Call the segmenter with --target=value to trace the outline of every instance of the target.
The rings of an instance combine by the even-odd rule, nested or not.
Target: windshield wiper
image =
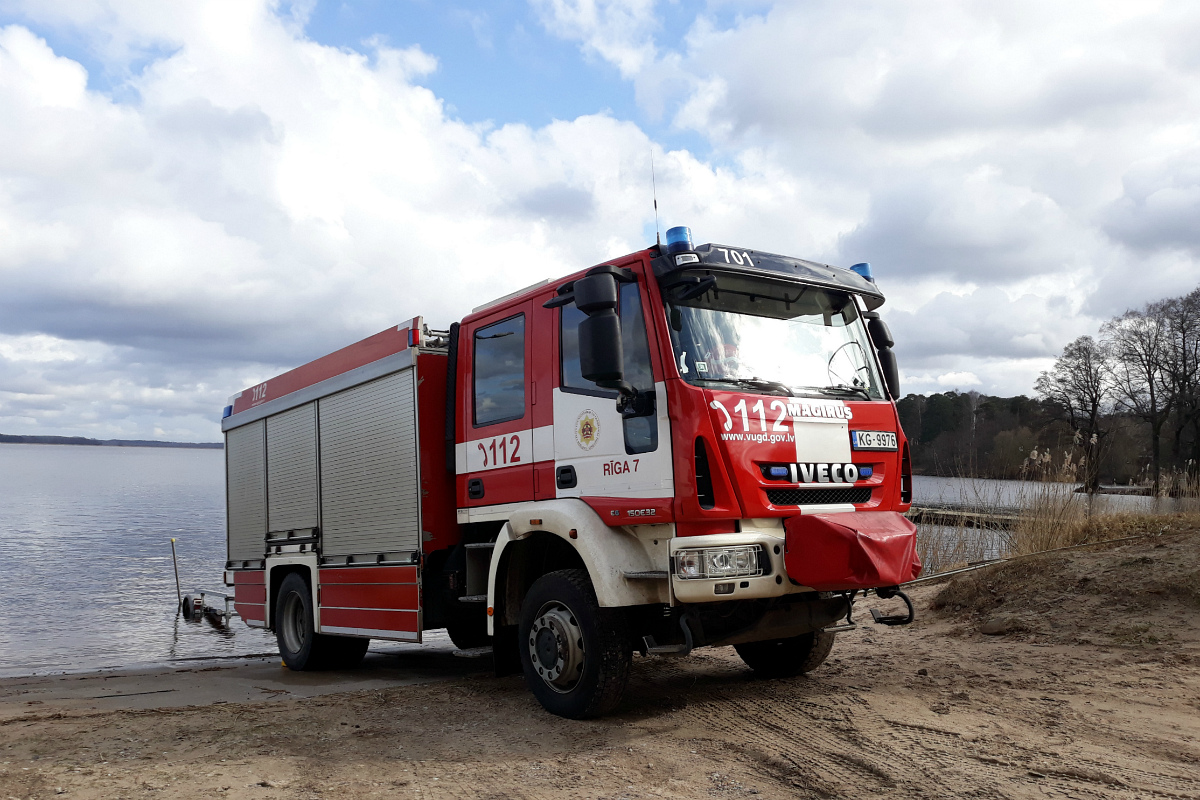
[[[873,399],[867,389],[863,387],[844,384],[835,384],[825,387],[809,387],[823,394],[832,395],[854,395],[861,396],[863,399],[870,400]]]
[[[788,396],[794,396],[793,391],[783,383],[754,377],[746,378],[714,378],[694,377],[691,381],[710,383],[725,383],[748,386],[753,388],[768,389],[782,393]]]

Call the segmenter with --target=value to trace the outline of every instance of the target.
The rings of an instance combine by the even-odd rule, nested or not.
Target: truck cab
[[[292,605],[287,606],[281,573],[269,579],[280,531],[263,530],[268,546],[260,577],[242,575],[247,597],[261,598],[260,624],[275,629],[288,665],[310,668],[300,649],[307,642],[353,654],[365,646],[334,639],[419,638],[422,630],[446,627],[460,648],[491,647],[498,671],[522,670],[534,695],[551,712],[576,719],[604,714],[619,703],[633,655],[679,658],[696,647],[732,645],[753,670],[773,677],[809,671],[824,661],[838,631],[851,629],[852,601],[867,590],[889,597],[920,573],[913,525],[902,515],[911,502],[911,469],[894,402],[899,386],[891,336],[877,312],[884,299],[865,264],[850,270],[716,243],[693,246],[686,229],[671,229],[666,246],[658,245],[485,304],[441,333],[415,319],[408,330],[410,380],[397,385],[412,397],[406,425],[373,425],[370,418],[394,389],[384,387],[344,416],[343,427],[371,428],[370,438],[412,437],[413,476],[331,496],[334,503],[387,504],[416,532],[401,549],[380,538],[373,552],[332,555],[323,542],[331,533],[319,510],[304,530],[311,567],[291,581]],[[386,627],[323,624],[321,617],[339,619],[368,602],[385,607],[402,584],[414,586],[409,630],[390,635]],[[401,469],[400,463],[342,447],[331,428],[329,448],[348,470]],[[346,379],[309,394],[336,414],[339,393],[358,385]],[[342,365],[376,382],[370,353]],[[367,572],[401,564],[411,577],[370,579]],[[309,498],[320,510],[330,503],[323,480]],[[318,587],[327,574],[341,605],[331,605]],[[374,594],[349,595],[346,585],[374,585]],[[231,477],[231,495],[245,482]],[[328,449],[318,429],[316,450]]]

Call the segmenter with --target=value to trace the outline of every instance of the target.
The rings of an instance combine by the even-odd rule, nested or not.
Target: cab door
[[[468,367],[460,396],[464,397],[462,423],[463,432],[456,459],[459,508],[476,507],[534,500],[531,372],[532,360],[532,302],[506,306],[487,316],[464,325],[465,335],[460,338],[459,353],[465,355]]]
[[[645,512],[655,508],[654,516],[664,517],[670,505],[643,501],[674,497],[670,431],[665,387],[652,354],[646,323],[647,311],[644,288],[640,282],[620,284],[619,307],[626,380],[641,393],[655,397],[651,414],[624,419],[616,408],[617,392],[603,389],[582,378],[578,351],[578,326],[585,316],[572,303],[559,308],[559,381],[553,393],[556,496],[587,498],[612,525],[630,522],[630,510]]]

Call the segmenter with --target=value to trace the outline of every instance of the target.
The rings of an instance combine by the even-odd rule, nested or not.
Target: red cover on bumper
[[[786,544],[785,564],[789,576],[798,583],[822,591],[837,591],[898,585],[917,578],[921,573],[922,565],[916,551],[916,526],[898,512],[843,512],[792,517],[785,520]]]

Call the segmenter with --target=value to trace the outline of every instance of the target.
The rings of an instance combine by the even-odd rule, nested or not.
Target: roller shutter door
[[[419,492],[414,372],[411,368],[319,400],[321,498],[322,502],[322,554],[328,556],[386,554],[388,558],[406,556],[420,548]]]
[[[316,420],[316,403],[313,402],[268,418],[266,432],[269,529],[271,533],[318,527],[317,439]]]
[[[267,510],[266,506],[264,421],[259,421],[228,431],[226,437],[228,516],[228,558],[232,561],[263,559],[265,551],[265,536],[267,528]]]

